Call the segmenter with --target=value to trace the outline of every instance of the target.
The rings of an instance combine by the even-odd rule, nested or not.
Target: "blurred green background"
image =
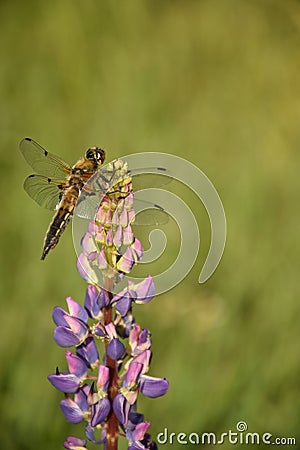
[[[1,378],[0,425],[1,447],[7,450],[48,449],[60,448],[67,434],[83,435],[83,426],[67,424],[59,409],[60,393],[54,390],[45,377],[58,365],[64,370],[64,351],[56,346],[52,338],[54,326],[51,320],[52,306],[65,304],[65,297],[70,295],[80,302],[84,300],[85,284],[76,271],[71,230],[67,230],[56,250],[43,262],[39,261],[43,240],[51,215],[37,206],[22,190],[23,180],[31,171],[18,150],[18,142],[26,135],[73,164],[89,145],[104,146],[110,160],[122,155],[144,151],[168,152],[188,159],[202,169],[215,185],[223,201],[228,221],[228,236],[225,253],[218,270],[206,284],[198,285],[197,280],[207,252],[210,236],[208,219],[200,203],[185,187],[180,191],[198,219],[203,241],[199,258],[192,271],[181,284],[144,307],[135,308],[138,320],[153,333],[153,362],[150,375],[166,377],[170,382],[169,395],[159,400],[142,399],[140,406],[151,423],[153,437],[166,427],[172,432],[224,432],[236,429],[237,421],[246,420],[250,431],[300,439],[299,424],[300,403],[299,388],[299,235],[300,61],[300,2],[292,0],[109,1],[73,0],[46,2],[30,1],[24,2],[0,1],[0,76],[1,238]],[[168,253],[174,258],[176,245],[169,245]],[[161,448],[182,448],[176,443]]]

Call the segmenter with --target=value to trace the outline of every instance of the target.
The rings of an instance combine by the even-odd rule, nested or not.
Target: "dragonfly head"
[[[94,162],[98,165],[102,165],[105,159],[105,152],[104,150],[97,147],[90,147],[86,152],[86,156],[85,154],[86,159],[90,160]]]

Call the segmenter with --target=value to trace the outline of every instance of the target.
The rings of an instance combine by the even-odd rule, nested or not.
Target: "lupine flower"
[[[146,375],[142,375],[140,378],[139,388],[142,394],[150,398],[156,398],[165,395],[168,390],[169,386],[169,382],[164,378],[160,378],[150,377]]]
[[[146,279],[136,285],[128,281],[128,287],[124,289],[111,300],[112,304],[116,303],[116,310],[123,316],[125,316],[131,308],[133,302],[139,304],[143,304],[148,302],[152,300],[155,294],[155,290],[153,280],[150,274]]]
[[[91,420],[90,422],[92,427],[94,427],[98,425],[104,421],[110,412],[111,406],[110,402],[108,398],[102,398],[96,403],[92,405],[91,412]]]
[[[141,330],[140,326],[137,324],[132,324],[131,329],[129,335],[129,343],[131,351],[131,355],[137,355],[141,353],[143,351],[150,348],[151,344],[150,333],[148,329],[145,329]]]
[[[55,330],[54,335],[54,339],[59,346],[64,347],[69,347],[75,345],[79,345],[87,338],[89,330],[85,323],[80,320],[66,314],[63,318],[66,326],[59,325]]]
[[[90,413],[89,410],[88,397],[90,390],[90,385],[84,385],[83,387],[78,389],[74,396],[74,400],[68,397],[60,402],[60,406],[64,415],[69,422],[74,423],[78,423],[85,419],[89,418]]]
[[[125,348],[123,344],[118,339],[115,327],[113,323],[109,323],[105,328],[107,332],[107,334],[109,338],[109,343],[107,347],[107,355],[112,359],[117,360],[121,358],[125,351]]]
[[[115,286],[143,256],[143,249],[141,243],[133,234],[131,225],[135,219],[131,178],[128,173],[126,164],[118,160],[108,166],[106,173],[98,181],[100,205],[81,242],[82,252],[77,259],[77,268],[83,279],[89,283],[87,288],[83,307],[71,298],[67,297],[68,312],[59,307],[54,308],[53,319],[56,325],[54,336],[56,343],[62,347],[76,346],[76,354],[66,350],[68,371],[52,374],[47,377],[54,387],[65,393],[65,397],[60,403],[61,410],[68,421],[73,423],[86,422],[85,431],[87,439],[95,444],[105,444],[106,450],[111,450],[111,440],[118,437],[117,420],[128,441],[128,450],[157,449],[156,444],[150,440],[150,436],[147,432],[150,423],[145,421],[143,414],[137,411],[137,401],[139,393],[151,398],[162,396],[168,391],[169,383],[163,378],[156,378],[148,376],[151,358],[151,333],[147,328],[143,329],[136,323],[132,312],[134,304],[145,304],[153,299],[155,292],[154,284],[151,276],[136,284],[129,282],[127,287],[114,296],[106,289],[106,284]],[[86,441],[70,435],[63,445],[68,450],[86,450]],[[102,356],[97,347],[99,342],[104,344]],[[100,280],[104,280],[102,288]]]
[[[99,357],[97,347],[93,338],[92,337],[88,337],[85,341],[77,347],[76,351],[77,355],[81,357],[86,363],[88,367],[93,369],[97,367],[99,361]]]
[[[153,398],[159,397],[165,395],[168,389],[169,385],[168,381],[164,378],[160,378],[150,377],[143,374],[148,371],[149,365],[149,360],[150,352],[151,351],[147,350],[135,358],[129,365],[128,370],[120,391],[131,405],[134,403],[137,397],[137,393],[138,389],[143,395]],[[138,362],[139,359],[142,362]]]
[[[126,432],[126,436],[128,440],[129,444],[128,450],[139,450],[147,448],[140,442],[144,439],[147,430],[148,430],[150,423],[148,422],[142,422],[142,423],[137,424],[134,430],[129,430]]]
[[[104,307],[109,305],[109,298],[107,292],[103,289],[98,290],[94,285],[89,285],[86,292],[85,303],[85,307],[90,317],[96,319],[100,319],[103,315],[102,311]]]
[[[69,296],[66,300],[69,310],[70,315],[60,307],[55,307],[53,311],[53,320],[57,326],[57,327],[54,333],[54,338],[57,344],[62,347],[68,347],[82,343],[88,335],[88,328],[86,324],[88,319],[88,315],[85,309],[70,297]]]
[[[66,354],[66,358],[69,368],[69,372],[65,372],[49,375],[48,378],[52,385],[63,392],[68,393],[75,393],[78,389],[82,382],[86,378],[88,370],[86,363],[83,359],[67,350]]]

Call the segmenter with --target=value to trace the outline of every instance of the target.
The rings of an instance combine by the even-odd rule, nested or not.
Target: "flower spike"
[[[49,382],[57,389],[64,393],[65,397],[60,403],[61,410],[68,421],[74,424],[84,422],[86,439],[97,445],[104,445],[106,450],[116,450],[119,436],[126,436],[128,443],[127,450],[157,449],[156,444],[151,441],[148,431],[150,424],[137,409],[137,400],[140,393],[150,398],[160,397],[168,392],[169,384],[166,379],[147,376],[152,356],[151,347],[151,332],[146,328],[142,329],[135,321],[133,309],[136,304],[141,305],[148,303],[154,298],[155,288],[151,274],[139,283],[128,282],[127,286],[114,295],[116,285],[124,278],[141,259],[143,255],[143,249],[140,241],[135,237],[131,226],[134,220],[132,181],[126,165],[122,160],[117,160],[108,165],[105,172],[98,180],[99,206],[81,241],[82,252],[77,259],[77,269],[82,278],[88,283],[83,307],[69,296],[66,300],[68,308],[55,307],[53,311],[53,320],[55,324],[54,341],[63,348],[75,346],[76,352],[66,351],[67,371],[58,371],[48,376]],[[70,435],[63,443],[66,450],[87,450],[87,441]]]

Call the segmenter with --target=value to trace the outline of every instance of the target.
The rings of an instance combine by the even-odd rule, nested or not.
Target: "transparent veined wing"
[[[133,189],[135,192],[139,190],[145,189],[151,187],[160,187],[170,183],[172,181],[171,174],[166,168],[156,167],[146,167],[148,168],[143,168],[128,170],[128,174],[132,179],[133,185]],[[104,168],[98,171],[98,176],[93,184],[93,189],[96,191],[103,190],[103,185],[111,183],[113,176],[111,171]],[[119,181],[116,178],[115,182]]]
[[[135,220],[132,225],[149,226],[155,226],[162,225],[167,223],[169,219],[168,215],[164,209],[159,205],[142,199],[134,198],[133,208],[136,214]]]
[[[24,182],[24,189],[31,198],[37,203],[41,206],[50,210],[54,210],[60,199],[62,192],[63,182],[59,180],[54,180],[38,174],[34,174],[27,177]]]
[[[102,196],[104,196],[108,189],[113,190],[113,186],[121,180],[111,166],[109,169],[101,168],[85,185],[81,193],[74,213],[81,218],[92,219],[94,218]],[[171,180],[171,176],[167,169],[158,167],[147,167],[128,171],[124,177],[128,176],[132,177],[133,187],[133,192],[139,191],[151,187],[159,187],[169,183]],[[133,207],[136,212],[135,225],[161,225],[168,222],[168,215],[161,206],[151,202],[139,199],[139,194],[135,194]]]
[[[42,147],[36,142],[30,138],[25,138],[19,143],[20,150],[28,164],[33,168],[36,173],[43,175],[47,177],[52,177],[56,179],[64,178],[71,173],[71,168],[69,164],[68,164],[57,156],[50,153]]]
[[[172,180],[170,171],[168,169],[160,167],[148,167],[144,168],[135,169],[127,171],[132,178],[134,191],[136,192],[143,189],[150,188],[158,188],[165,185],[169,184]]]
[[[162,225],[168,222],[168,215],[165,211],[161,206],[151,202],[136,198],[134,198],[133,204],[133,208],[136,214],[134,225],[145,225],[149,226],[154,225]],[[81,193],[75,209],[74,214],[81,218],[90,220],[94,219],[97,209],[99,206],[99,195],[95,194],[94,195],[88,194],[86,195]]]

